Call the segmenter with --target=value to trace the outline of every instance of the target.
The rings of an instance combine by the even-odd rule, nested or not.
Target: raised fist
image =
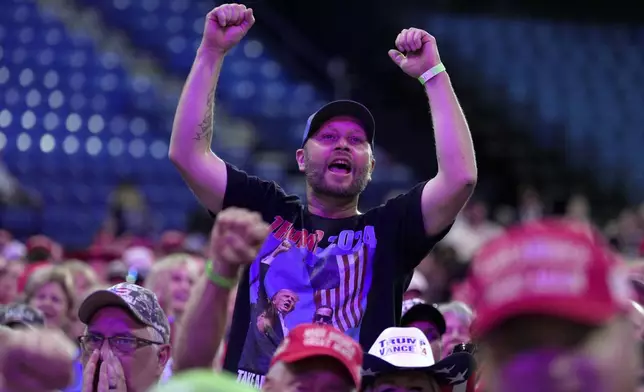
[[[256,258],[260,248],[269,233],[268,225],[263,221],[261,216],[257,213],[242,209],[230,207],[220,212],[217,216],[211,237],[211,250],[214,260],[217,264],[221,264],[236,268],[251,264]]]
[[[69,386],[73,376],[73,360],[76,349],[72,342],[64,335],[58,331],[50,330],[2,330],[3,337],[0,341],[0,384],[0,388],[4,391],[28,391],[33,392],[61,390]]]
[[[208,49],[224,54],[226,53],[243,38],[255,22],[252,9],[240,4],[224,4],[213,9],[206,17],[202,46]]]
[[[393,49],[388,52],[391,59],[408,75],[417,78],[430,69],[441,62],[437,48],[435,38],[425,31],[417,28],[409,28],[401,31],[398,35],[395,41],[395,46],[397,50]]]

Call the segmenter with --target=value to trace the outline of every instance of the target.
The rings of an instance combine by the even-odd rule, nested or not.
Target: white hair
[[[192,278],[196,279],[198,275],[198,264],[195,258],[189,254],[181,253],[176,253],[167,256],[155,262],[150,269],[145,281],[144,286],[154,292],[167,288],[168,274],[174,270],[186,270]]]
[[[461,319],[468,324],[471,324],[474,318],[474,313],[472,309],[468,305],[463,302],[459,301],[452,301],[447,303],[441,304],[438,305],[438,309],[444,316],[448,313],[453,313],[457,315]]]

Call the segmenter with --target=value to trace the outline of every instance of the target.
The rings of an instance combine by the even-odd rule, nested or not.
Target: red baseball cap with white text
[[[597,231],[588,225],[561,219],[550,219],[527,224],[510,229],[505,234],[485,245],[477,254],[472,262],[469,282],[474,292],[476,317],[472,325],[472,334],[477,337],[482,336],[504,321],[516,316],[527,314],[541,314],[559,317],[590,325],[601,325],[620,313],[628,311],[633,294],[624,263],[611,252]]]
[[[360,390],[361,380],[361,370],[363,359],[363,352],[361,346],[350,337],[332,326],[312,324],[302,324],[292,329],[277,349],[271,361],[271,366],[278,362],[294,363],[304,359],[320,356],[325,356],[338,360],[347,370],[351,376],[357,389]]]

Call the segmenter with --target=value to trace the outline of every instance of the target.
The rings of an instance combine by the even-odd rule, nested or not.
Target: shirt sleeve
[[[222,209],[230,207],[237,207],[259,212],[263,217],[265,221],[271,221],[275,214],[279,214],[285,204],[296,201],[298,197],[286,195],[282,188],[274,182],[262,180],[256,176],[252,176],[228,163],[226,163],[227,173],[227,184]]]
[[[389,229],[394,241],[395,254],[399,255],[396,261],[397,270],[408,275],[432,249],[450,230],[451,224],[444,230],[436,235],[430,236],[426,234],[421,202],[422,194],[426,181],[416,185],[408,192],[389,200],[383,207],[382,224]]]

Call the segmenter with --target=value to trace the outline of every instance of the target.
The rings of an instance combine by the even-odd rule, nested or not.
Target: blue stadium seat
[[[635,179],[641,173],[621,163],[627,154],[634,160],[640,160],[637,148],[632,147],[634,142],[641,140],[641,125],[644,121],[644,55],[641,49],[644,27],[579,25],[541,20],[516,20],[509,18],[433,15],[428,17],[427,26],[442,45],[450,45],[478,76],[483,88],[496,90],[501,86],[514,103],[522,106],[529,105],[536,109],[540,124],[535,126],[533,118],[516,118],[527,123],[526,129],[534,129],[539,139],[553,147],[557,140],[548,129],[566,128],[567,149],[577,159],[576,166],[594,169],[609,182],[622,175],[639,184],[632,187],[633,200],[639,202],[644,183]],[[600,151],[596,160],[586,161],[584,149]],[[626,135],[639,135],[617,138],[614,134],[615,129],[619,129]],[[503,94],[489,94],[489,98],[504,99]],[[610,170],[625,170],[617,175]],[[572,152],[575,147],[583,151]]]
[[[42,231],[67,245],[86,246],[105,217],[108,195],[123,178],[138,182],[158,218],[159,228],[185,228],[185,213],[197,205],[195,198],[167,158],[168,141],[179,91],[169,92],[151,75],[136,74],[126,67],[120,54],[99,48],[88,33],[68,29],[52,10],[33,0],[6,1],[0,18],[0,151],[9,169],[26,185],[39,191],[47,204],[42,221]],[[303,177],[287,177],[286,168],[293,162],[293,151],[300,146],[303,129],[308,115],[321,106],[326,96],[305,81],[292,79],[261,38],[261,30],[254,30],[250,36],[230,53],[223,69],[218,91],[218,116],[232,119],[217,121],[217,131],[223,134],[215,145],[216,152],[224,159],[241,168],[282,183],[288,191],[304,196]],[[126,32],[137,50],[154,54],[166,77],[186,78],[204,27],[204,16],[212,6],[211,2],[192,0],[78,0],[99,11],[106,26]],[[413,184],[413,176],[408,169],[393,164],[381,166],[373,188],[364,197],[378,204],[391,187]],[[9,229],[38,230],[38,219],[24,219],[24,212],[0,212],[0,219]],[[258,150],[285,151],[285,159],[256,160]],[[478,46],[472,44],[469,50],[478,51]]]

